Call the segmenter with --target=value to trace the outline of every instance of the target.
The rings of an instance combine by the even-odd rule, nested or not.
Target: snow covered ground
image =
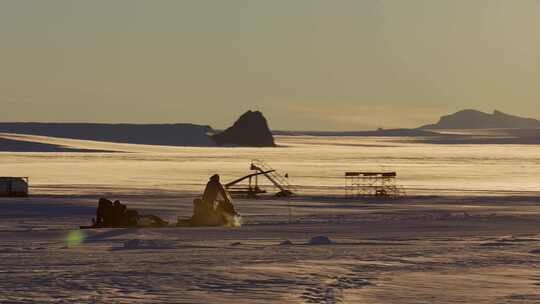
[[[94,214],[95,199],[89,197],[71,196],[38,196],[26,199],[1,199],[0,258],[0,303],[9,303],[327,303],[540,303],[540,197],[411,197],[403,200],[378,202],[374,201],[297,198],[293,200],[238,200],[237,205],[246,225],[240,228],[181,228],[78,230],[78,225],[87,223]],[[117,196],[132,207],[173,220],[177,216],[187,216],[190,211],[190,195],[173,196]],[[330,238],[332,244],[309,245],[310,238],[321,235]],[[287,239],[293,244],[280,245]]]
[[[30,198],[0,198],[0,303],[461,303],[540,303],[540,209],[539,184],[540,148],[533,146],[439,146],[369,139],[283,138],[277,142],[288,147],[271,149],[154,147],[70,141],[68,145],[84,148],[124,151],[115,153],[0,153],[3,175],[29,175],[33,186]],[[250,158],[263,158],[276,168],[286,170],[302,192],[293,199],[239,199],[235,203],[245,222],[241,228],[180,228],[79,230],[77,226],[91,223],[99,195],[119,200],[144,213],[153,213],[171,221],[191,215],[191,202],[200,192],[209,174],[219,171],[227,181],[247,172]],[[345,198],[339,190],[345,170],[377,169],[395,168],[408,190],[408,198],[392,200]],[[311,243],[310,238],[327,236],[332,244]],[[50,143],[64,145],[63,140],[47,139]]]

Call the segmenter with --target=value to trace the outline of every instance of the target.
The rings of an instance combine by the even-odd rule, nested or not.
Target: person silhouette
[[[217,201],[219,195],[219,201],[223,201],[227,203],[231,203],[229,196],[222,184],[220,182],[220,176],[217,174],[215,174],[210,177],[203,194],[203,199],[202,197],[203,202],[209,205],[213,205],[215,201]]]

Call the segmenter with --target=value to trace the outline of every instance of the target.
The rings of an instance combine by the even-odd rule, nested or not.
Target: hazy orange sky
[[[475,108],[487,111],[495,109],[540,119],[540,0],[270,0],[114,1],[0,0],[0,121],[168,122],[188,122],[209,124],[216,128],[224,128],[246,109],[259,109],[265,113],[273,129],[359,130],[380,127],[412,127],[437,120],[438,116],[464,108]]]

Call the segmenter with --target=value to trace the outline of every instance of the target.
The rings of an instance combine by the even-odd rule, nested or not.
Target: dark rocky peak
[[[275,144],[273,136],[268,126],[267,121],[261,112],[249,110],[245,113],[229,128],[222,132],[212,136],[213,140],[219,145],[224,146],[237,146],[260,147],[274,147]]]

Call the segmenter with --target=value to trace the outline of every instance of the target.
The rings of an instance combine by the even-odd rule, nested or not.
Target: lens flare
[[[86,237],[85,233],[79,230],[74,230],[69,232],[65,240],[68,247],[73,247],[79,245],[83,242]]]

